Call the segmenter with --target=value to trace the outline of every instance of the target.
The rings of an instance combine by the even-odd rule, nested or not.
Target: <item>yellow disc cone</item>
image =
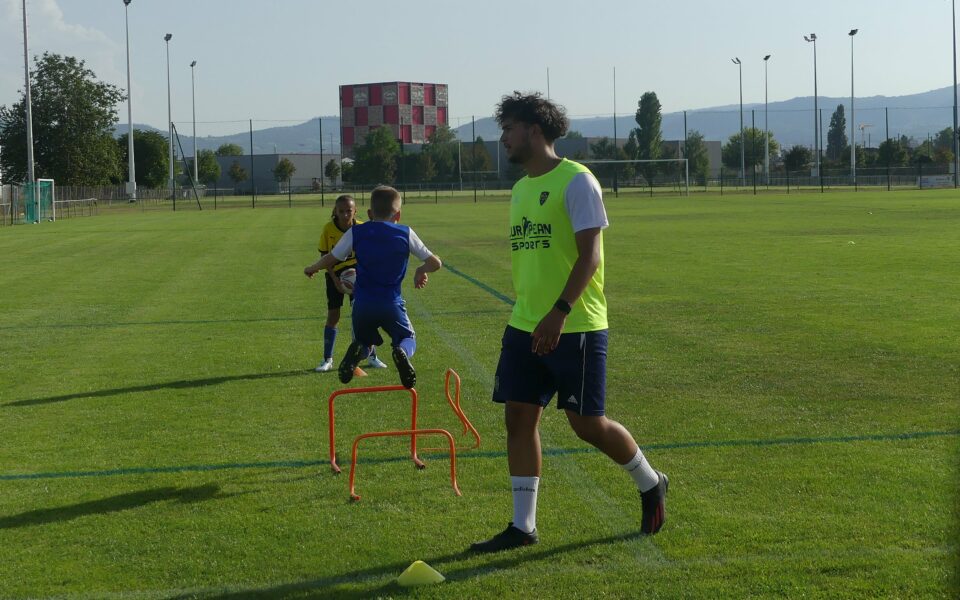
[[[423,561],[417,560],[408,567],[398,578],[398,583],[402,586],[413,586],[433,584],[445,581],[445,577]]]

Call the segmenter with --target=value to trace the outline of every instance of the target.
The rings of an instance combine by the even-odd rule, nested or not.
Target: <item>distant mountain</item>
[[[320,120],[322,120],[323,138],[323,153],[339,152],[339,116],[323,116],[295,125],[253,130],[253,154],[284,153],[320,153]],[[215,150],[223,144],[228,143],[236,144],[243,148],[245,155],[250,153],[250,130],[245,130],[231,135],[197,137],[197,150]],[[192,138],[182,124],[178,124],[179,140],[188,154],[192,152]],[[125,123],[116,125],[115,132],[116,137],[125,134],[128,129]],[[161,130],[148,125],[134,124],[135,129],[157,131]]]
[[[952,125],[953,90],[950,86],[922,93],[895,97],[877,96],[856,99],[855,114],[859,143],[861,139],[860,125],[864,126],[862,139],[875,148],[884,137],[888,117],[890,135],[895,138],[903,134],[921,141]],[[798,144],[811,146],[813,142],[813,96],[768,103],[769,127],[776,140],[786,147]],[[318,118],[297,125],[255,129],[253,133],[253,154],[282,153],[315,153],[320,151],[320,127]],[[739,130],[739,105],[726,105],[687,111],[687,129],[699,131],[708,140],[726,141]],[[614,136],[613,116],[571,119],[571,129],[587,137]],[[460,140],[469,141],[474,134],[488,141],[496,141],[501,133],[493,118],[487,117],[453,129]],[[197,137],[198,149],[215,149],[225,143],[239,144],[248,154],[250,145],[250,131],[244,130],[231,135]],[[844,104],[849,131],[850,98],[818,97],[818,106],[821,111],[823,132],[826,137],[832,114],[838,105]],[[339,152],[339,116],[322,116],[324,152]],[[683,111],[663,114],[662,131],[664,140],[683,139],[684,119]],[[750,127],[752,120],[759,129],[764,127],[764,104],[745,104],[744,109],[744,127]],[[636,125],[632,110],[616,118],[617,137],[624,139]],[[192,137],[179,130],[180,142],[184,148],[192,148]],[[126,124],[117,124],[116,136],[127,132]],[[135,128],[160,131],[152,126],[135,124]]]
[[[921,141],[952,125],[953,90],[951,86],[918,94],[893,97],[879,96],[856,98],[854,115],[857,128],[857,143],[861,142],[860,126],[865,125],[861,136],[874,148],[885,138],[886,120],[889,115],[889,129],[891,137],[908,136]],[[808,96],[768,104],[769,128],[781,145],[787,147],[797,144],[813,146],[814,97]],[[699,131],[708,140],[726,141],[739,130],[739,105],[727,105],[687,111],[687,129]],[[571,129],[587,137],[614,137],[613,116],[576,119],[571,119]],[[820,96],[817,107],[821,110],[823,134],[827,134],[832,114],[840,104],[844,105],[848,134],[850,121],[850,99]],[[684,112],[663,113],[662,130],[664,140],[682,139],[684,130]],[[744,104],[744,127],[750,127],[753,118],[757,128],[764,128],[764,104]],[[488,140],[498,140],[500,133],[492,117],[475,121],[476,135]],[[616,133],[618,138],[625,139],[636,125],[632,111],[616,118]],[[455,130],[462,141],[471,139],[471,124],[466,124]]]

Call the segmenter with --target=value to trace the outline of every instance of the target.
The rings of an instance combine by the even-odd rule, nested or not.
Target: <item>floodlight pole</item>
[[[960,174],[960,130],[958,130],[958,104],[957,81],[957,56],[956,33],[956,21],[955,0],[952,0],[952,20],[953,42],[953,95],[954,99],[953,112],[953,139],[954,161],[954,183],[955,189],[958,185]]]
[[[171,101],[170,75],[169,42],[173,34],[167,33],[164,37],[166,44],[167,70],[168,111],[168,144],[169,152],[168,156],[169,162],[169,167],[168,171],[169,177],[168,184],[170,188],[171,195],[174,195],[174,160]]]
[[[196,136],[196,123],[195,100],[195,88],[194,73],[197,62],[196,59],[190,63],[191,71],[191,81],[192,103],[193,129],[193,181],[195,186],[198,181],[198,162]]]
[[[745,143],[743,115],[742,63],[738,57],[731,59],[734,64],[738,65],[739,71],[740,122],[740,151],[741,156],[740,175],[740,185],[742,186],[744,182],[745,172]]]
[[[132,95],[129,32],[128,8],[132,0],[123,0],[125,8],[126,59],[127,73],[127,93],[128,115],[128,177],[127,188],[128,200],[131,202],[137,202],[137,196],[135,166],[132,114]]]
[[[763,59],[764,63],[765,101],[764,119],[765,129],[764,159],[765,181],[768,186],[770,182],[769,159],[769,135],[768,112],[768,62],[772,55],[767,54]]]
[[[851,44],[851,104],[850,125],[851,137],[850,142],[851,150],[850,154],[851,168],[851,184],[856,185],[856,161],[855,138],[855,111],[854,104],[855,100],[854,87],[854,37],[857,33],[859,29],[851,29],[849,33]]]
[[[816,41],[818,36],[812,32],[809,36],[804,36],[805,41],[813,43],[814,55],[814,134],[815,132],[814,147],[816,157],[817,177],[821,176],[821,161],[819,139],[820,134],[819,129],[820,125],[818,116],[819,112],[818,105],[817,61]]]
[[[32,122],[32,109],[31,86],[29,66],[28,35],[26,0],[22,0],[23,16],[23,34],[24,56],[25,82],[25,100],[27,144],[27,171],[28,183],[35,184],[35,173],[34,144]],[[34,194],[34,201],[37,197],[35,187],[30,187]],[[36,216],[39,220],[39,211]]]

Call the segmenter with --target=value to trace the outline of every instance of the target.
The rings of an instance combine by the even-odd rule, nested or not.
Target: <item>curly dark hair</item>
[[[569,127],[569,121],[567,117],[565,108],[546,99],[538,92],[524,94],[515,90],[512,95],[505,95],[497,106],[495,117],[501,128],[505,119],[518,121],[530,125],[538,125],[547,141],[551,142],[565,135]]]

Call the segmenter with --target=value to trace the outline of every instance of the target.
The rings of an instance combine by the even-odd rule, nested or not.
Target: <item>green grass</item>
[[[620,468],[579,442],[552,407],[542,425],[545,459],[538,518],[542,544],[509,554],[477,557],[462,553],[469,544],[502,528],[511,515],[501,410],[488,401],[508,304],[489,290],[511,295],[505,202],[410,205],[403,217],[448,264],[424,290],[404,290],[419,340],[420,426],[460,431],[442,396],[444,369],[454,367],[463,378],[464,408],[484,438],[482,448],[457,455],[461,498],[450,491],[448,461],[440,452],[422,452],[429,468],[418,473],[405,458],[407,442],[399,438],[364,441],[357,481],[360,503],[348,502],[347,476],[333,477],[327,465],[327,396],[338,387],[334,374],[316,374],[325,310],[322,282],[304,279],[327,208],[104,212],[96,217],[0,229],[0,279],[4,313],[0,341],[0,598],[497,597],[827,598],[944,598],[957,596],[960,333],[960,203],[954,191],[647,198],[627,195],[607,200],[612,227],[605,232],[610,330],[608,413],[631,429],[655,466],[671,475],[667,525],[656,538],[640,538],[637,492]],[[407,427],[410,401],[396,394],[338,399],[337,436],[342,465],[353,437],[363,432]],[[392,581],[414,559],[425,560],[449,578],[440,586],[406,591]],[[394,385],[393,368],[356,382],[365,385]]]

